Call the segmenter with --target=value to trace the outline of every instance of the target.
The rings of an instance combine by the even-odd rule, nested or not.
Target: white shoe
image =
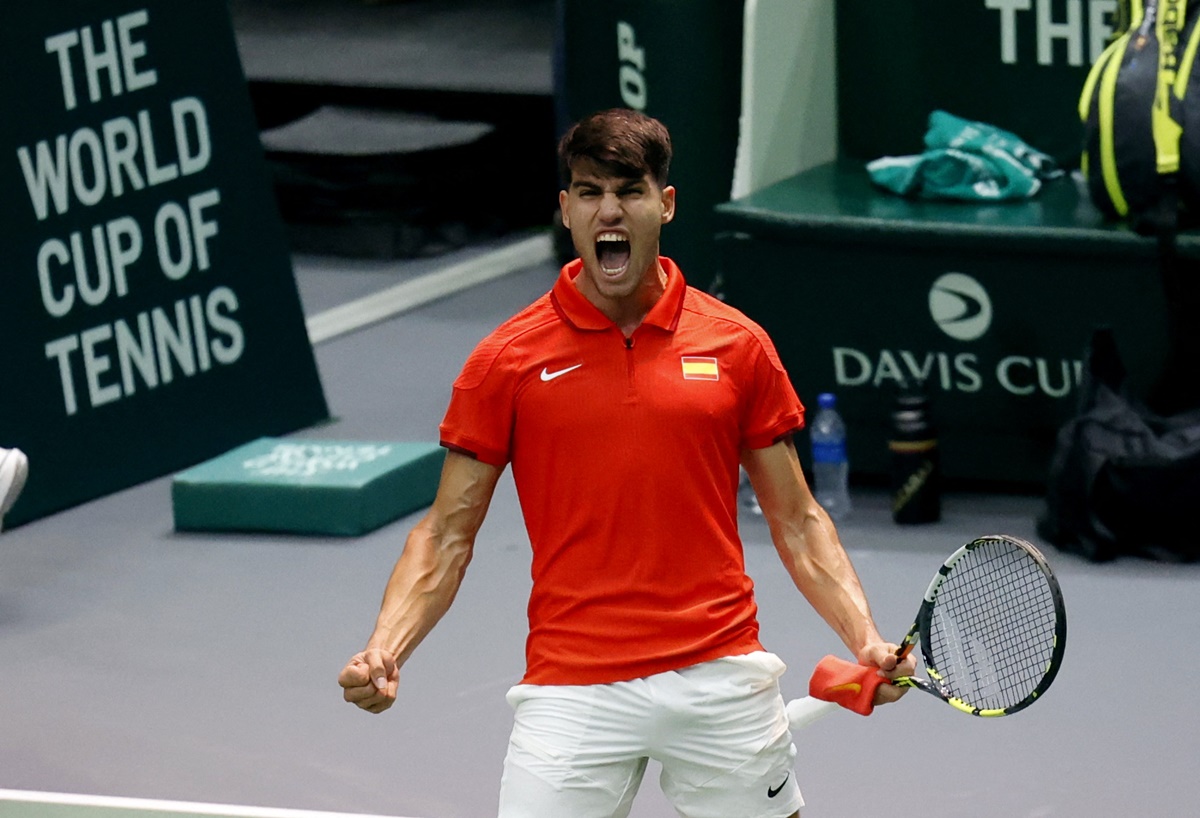
[[[28,473],[28,458],[20,449],[6,449],[0,448],[0,530],[2,530],[3,516],[10,510],[20,494],[25,484]]]

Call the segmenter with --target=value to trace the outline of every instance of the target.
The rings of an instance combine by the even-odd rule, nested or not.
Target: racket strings
[[[1054,649],[1057,609],[1053,587],[1039,563],[1023,549],[1002,540],[986,541],[957,560],[939,587],[929,627],[926,661],[946,693],[981,709],[1006,708],[1023,701],[1035,691],[1048,670]]]

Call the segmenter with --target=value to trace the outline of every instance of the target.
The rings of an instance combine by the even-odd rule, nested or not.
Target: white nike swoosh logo
[[[580,368],[583,364],[578,364],[553,372],[549,372],[545,367],[540,374],[540,378],[543,382],[547,382],[559,377],[576,369]]]

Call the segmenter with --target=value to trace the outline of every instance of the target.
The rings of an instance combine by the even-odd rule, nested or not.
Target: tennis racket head
[[[1066,637],[1066,615],[1061,589],[1044,556],[1029,542],[1007,535],[991,535],[972,540],[948,558],[930,584],[916,621],[904,643],[911,644],[919,637],[923,660],[930,682],[920,679],[896,680],[899,684],[924,688],[965,712],[984,717],[1004,716],[1020,711],[1041,697],[1052,683],[1064,657]]]

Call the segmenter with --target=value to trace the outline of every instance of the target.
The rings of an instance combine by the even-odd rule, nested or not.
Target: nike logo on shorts
[[[768,798],[775,798],[782,790],[790,778],[790,772],[789,772],[779,786],[774,788],[768,788],[767,794]]]
[[[549,372],[547,368],[544,368],[540,374],[540,378],[543,382],[547,382],[559,377],[581,367],[583,364],[576,364],[576,365],[552,372]]]

